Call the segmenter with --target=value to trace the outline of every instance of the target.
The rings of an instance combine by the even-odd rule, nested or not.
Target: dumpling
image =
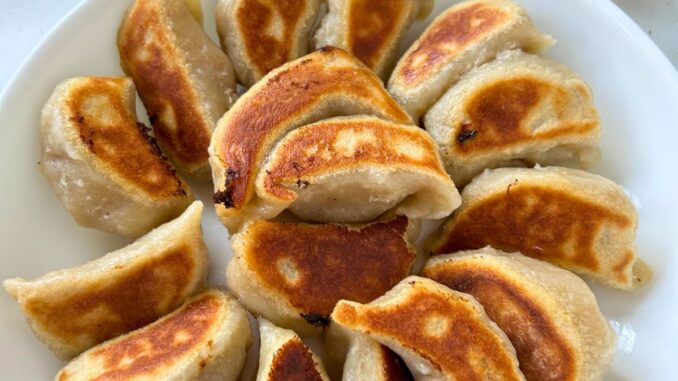
[[[410,275],[384,295],[368,304],[364,304],[343,300],[337,304],[331,316],[332,323],[367,336],[387,346],[401,356],[416,381],[479,380],[524,380],[513,347],[504,333],[487,316],[482,307],[472,296],[452,290],[429,279]]]
[[[464,73],[476,66],[491,60],[502,50],[518,48],[531,52],[539,52],[553,43],[552,38],[542,34],[535,28],[525,11],[510,0],[470,0],[458,3],[439,15],[399,60],[388,82],[388,88],[392,95],[416,121],[438,100],[449,87],[459,80]]]
[[[521,369],[529,381],[571,380],[592,381],[602,379],[613,356],[615,348],[615,336],[599,309],[594,295],[583,281],[572,273],[549,264],[515,253],[505,253],[488,247],[474,251],[467,251],[433,257],[424,267],[421,274],[455,290],[473,295],[484,307],[487,314],[507,335],[516,349]]]
[[[647,265],[636,257],[634,245],[637,216],[636,210],[621,186],[605,178],[579,170],[557,167],[539,168],[506,168],[486,171],[466,186],[462,193],[462,205],[432,238],[430,251],[435,254],[453,253],[460,250],[477,249],[489,245],[505,251],[518,251],[528,256],[546,261],[589,277],[608,286],[627,290],[636,288],[645,283],[651,278],[651,271]]]
[[[204,287],[208,263],[207,250],[202,238],[200,223],[203,206],[201,202],[196,201],[177,219],[159,227],[130,245],[81,266],[52,272],[32,281],[17,278],[4,281],[3,285],[9,294],[18,301],[33,332],[61,359],[68,359],[104,341],[141,327],[172,311],[194,292]]]
[[[294,331],[277,327],[265,319],[259,318],[259,329],[261,342],[258,373],[256,379],[258,381],[288,381],[292,380],[315,381],[326,381],[330,380],[320,360],[304,343]]]
[[[263,219],[275,217],[286,208],[302,219],[325,222],[361,222],[370,221],[388,211],[413,218],[444,218],[460,205],[459,194],[443,167],[439,158],[436,145],[424,130],[410,126],[401,125],[370,116],[354,116],[328,119],[299,128],[289,133],[272,149],[256,182],[256,195],[250,202],[251,207],[245,212],[250,216]]]
[[[308,40],[320,9],[320,0],[295,0],[273,1],[249,0],[219,0],[216,9],[216,24],[222,47],[233,62],[238,80],[245,86],[250,87],[272,70],[307,53],[309,47]]]
[[[346,329],[336,324],[331,324],[325,339],[326,346],[327,368],[332,379],[346,381],[361,381],[365,380],[376,381],[409,381],[414,380],[411,373],[401,358],[387,347],[361,334]]]
[[[229,295],[220,290],[210,289],[188,300],[185,304],[169,315],[143,328],[101,344],[80,355],[60,371],[55,380],[62,381],[81,381],[98,379],[135,381],[139,380],[211,380],[236,381],[245,363],[246,352],[252,341],[251,329],[246,311]]]
[[[230,108],[236,97],[236,85],[232,66],[226,55],[211,40],[191,14],[185,0],[136,0],[125,17],[118,33],[118,49],[123,70],[133,78],[145,107],[160,147],[180,171],[197,180],[208,181],[210,174],[207,150],[212,132],[219,118]]]
[[[58,85],[42,111],[41,129],[42,156],[39,166],[54,191],[78,224],[134,238],[179,215],[194,199],[186,183],[180,178],[158,148],[146,127],[136,120],[134,86],[131,79],[124,77],[80,77],[67,80]]]
[[[411,272],[418,255],[414,244],[419,232],[419,224],[404,217],[398,217],[392,220],[354,226],[331,224],[313,224],[267,221],[255,221],[247,223],[242,231],[232,237],[233,257],[227,267],[227,282],[229,288],[249,310],[282,327],[293,329],[302,335],[319,333],[329,322],[328,318],[335,304],[341,299],[347,299],[367,302],[383,294]]]
[[[600,136],[599,118],[593,104],[590,90],[580,77],[564,66],[544,58],[518,51],[511,51],[502,54],[494,61],[473,70],[466,75],[441,98],[426,114],[424,121],[425,128],[439,145],[445,166],[457,185],[464,185],[484,169],[514,164],[520,166],[521,162],[588,167],[594,164],[600,154],[597,147]]]
[[[330,45],[342,48],[355,56],[373,70],[381,79],[387,79],[389,74],[395,63],[400,44],[410,26],[417,16],[424,18],[431,9],[433,0],[397,0],[383,1],[361,0],[328,0],[329,9],[314,37],[315,47],[319,48]]]
[[[237,229],[249,218],[244,211],[255,192],[255,181],[266,156],[277,142],[288,132],[301,126],[334,116],[371,114],[400,124],[412,124],[411,119],[387,93],[378,77],[355,58],[339,48],[328,47],[291,62],[271,72],[242,96],[228,113],[221,119],[213,136],[210,148],[210,162],[212,167],[215,190],[214,200],[218,214],[225,226],[232,231]]]

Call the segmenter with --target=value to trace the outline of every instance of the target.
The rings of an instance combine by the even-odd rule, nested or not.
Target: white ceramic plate
[[[603,122],[602,163],[593,170],[625,186],[642,204],[637,242],[638,252],[655,270],[655,280],[637,293],[624,293],[593,286],[603,311],[619,335],[616,356],[608,380],[675,380],[678,369],[678,173],[678,76],[675,70],[645,34],[608,0],[519,0],[539,27],[559,40],[547,55],[565,63],[583,75],[592,88]],[[77,226],[38,171],[39,148],[38,131],[40,110],[57,83],[71,76],[121,74],[115,42],[117,28],[130,1],[86,0],[59,24],[36,49],[0,96],[0,231],[2,235],[0,259],[0,279],[18,276],[31,279],[51,270],[78,265],[127,244],[126,239]],[[33,336],[18,307],[5,292],[0,292],[0,377],[4,380],[43,380],[52,378],[63,365]],[[203,225],[211,259],[210,281],[222,284],[226,261],[230,255],[226,231],[217,221],[212,208],[207,207]],[[215,37],[211,12],[214,0],[205,3],[207,30]],[[412,27],[407,46],[427,26],[431,18]],[[201,187],[197,193],[208,205],[211,193],[209,187]],[[439,0],[434,15],[455,2]]]

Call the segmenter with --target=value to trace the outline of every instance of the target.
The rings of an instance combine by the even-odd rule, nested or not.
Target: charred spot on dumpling
[[[213,202],[216,204],[220,204],[228,208],[232,208],[235,206],[233,202],[233,193],[234,181],[239,177],[238,172],[230,168],[225,171],[224,189],[218,191],[214,193],[213,198]]]

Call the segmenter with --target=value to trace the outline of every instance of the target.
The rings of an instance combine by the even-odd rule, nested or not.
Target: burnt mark
[[[187,194],[186,190],[185,190],[181,181],[177,175],[176,171],[162,151],[159,146],[155,138],[153,137],[151,128],[140,122],[137,122],[136,125],[139,132],[146,142],[151,149],[153,154],[161,158],[162,162],[165,167],[172,175],[176,180],[176,186],[175,190],[171,195],[178,196],[186,196]]]
[[[224,184],[224,190],[217,191],[213,196],[213,202],[216,204],[221,204],[228,208],[233,208],[235,205],[233,201],[233,181],[239,177],[238,172],[230,168],[225,171],[226,177]]]
[[[310,184],[310,182],[305,180],[298,179],[296,182],[297,187],[300,189],[306,189]]]
[[[462,145],[468,141],[473,139],[478,135],[478,131],[474,130],[466,129],[466,124],[462,125],[462,129],[457,136],[456,141],[459,145]]]
[[[507,196],[511,195],[510,194],[511,187],[512,187],[518,184],[519,180],[518,179],[514,179],[511,183],[508,184],[506,192]]]
[[[302,318],[312,325],[318,327],[325,329],[329,326],[331,322],[331,317],[317,313],[309,313],[307,314],[301,314]]]

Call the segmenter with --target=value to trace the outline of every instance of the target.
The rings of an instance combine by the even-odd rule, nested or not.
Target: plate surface
[[[655,270],[655,279],[639,292],[625,293],[593,286],[603,311],[619,335],[616,357],[607,380],[673,380],[678,372],[678,237],[678,148],[678,73],[642,31],[608,0],[519,0],[541,30],[554,36],[559,42],[545,54],[566,64],[581,74],[593,89],[595,101],[603,121],[602,161],[593,171],[610,178],[626,187],[639,202],[638,252]],[[88,75],[120,75],[115,39],[118,26],[130,1],[89,0],[84,2],[60,23],[35,50],[0,96],[0,183],[3,187],[0,202],[0,227],[3,251],[0,255],[0,280],[17,276],[32,279],[52,270],[78,265],[128,244],[125,239],[76,225],[38,170],[39,150],[38,134],[40,110],[57,83],[68,77]],[[17,305],[4,291],[0,291],[0,369],[5,380],[50,380],[63,365],[34,337]],[[215,284],[223,283],[225,266],[230,254],[226,230],[218,223],[212,207],[208,207],[202,222],[211,259],[210,280]],[[214,0],[205,1],[207,31],[215,38],[212,14]],[[432,17],[413,26],[405,46],[412,42],[431,21]],[[197,189],[197,195],[209,205],[211,188],[204,186]],[[438,0],[434,15],[456,1]]]

